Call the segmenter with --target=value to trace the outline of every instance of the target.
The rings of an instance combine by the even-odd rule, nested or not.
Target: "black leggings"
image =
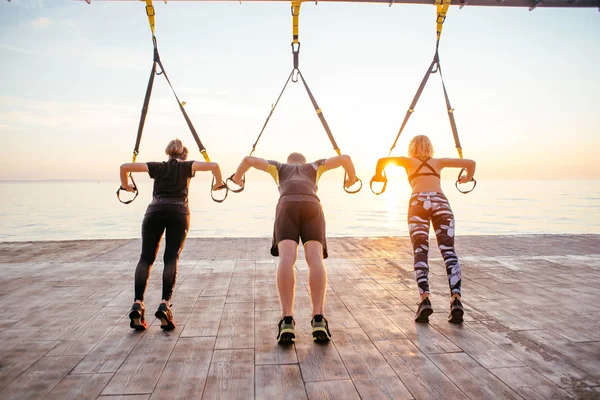
[[[429,269],[428,260],[430,220],[433,225],[441,254],[444,260],[451,293],[456,294],[461,294],[461,277],[462,273],[460,264],[454,248],[455,220],[447,198],[442,193],[430,192],[420,192],[412,195],[410,199],[408,215],[409,230],[414,252],[414,269],[420,294],[429,293]]]
[[[163,287],[162,292],[162,299],[170,301],[176,280],[179,255],[183,248],[186,238],[189,226],[189,215],[175,212],[153,212],[145,215],[142,225],[142,252],[135,273],[135,300],[143,301],[150,270],[156,258],[163,233],[166,229],[166,246],[164,254]]]

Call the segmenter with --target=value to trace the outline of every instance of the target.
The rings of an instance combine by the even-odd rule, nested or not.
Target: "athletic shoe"
[[[141,303],[134,303],[131,310],[129,314],[130,322],[130,327],[135,330],[142,331],[147,329],[147,325],[145,319],[145,310]]]
[[[418,308],[415,317],[415,321],[418,322],[429,322],[428,318],[433,312],[432,306],[428,296],[424,300],[419,303],[418,304]]]
[[[311,321],[312,329],[313,340],[316,342],[328,342],[331,340],[331,336],[330,332],[328,328],[328,323],[327,319],[320,314],[316,314]]]
[[[176,326],[173,320],[173,315],[169,306],[165,303],[161,303],[158,309],[155,314],[155,317],[161,321],[161,329],[168,330],[173,330]]]
[[[448,318],[448,322],[453,323],[462,323],[463,321],[464,310],[461,302],[457,296],[451,303],[450,313],[449,314]]]
[[[287,316],[280,320],[278,325],[278,329],[277,342],[280,344],[291,344],[295,342],[295,331],[294,333],[295,322],[292,316]]]

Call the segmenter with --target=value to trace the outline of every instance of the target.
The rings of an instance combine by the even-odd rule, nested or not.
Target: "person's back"
[[[189,214],[188,199],[188,191],[190,179],[194,174],[192,170],[193,161],[181,161],[176,158],[170,158],[168,161],[147,163],[149,176],[154,179],[153,192],[153,197],[152,201],[148,207],[147,212],[168,211],[179,212]]]
[[[305,201],[314,202],[320,202],[317,195],[318,187],[318,181],[320,177],[325,170],[325,158],[311,163],[281,163],[271,160],[267,161],[269,165],[267,171],[273,178],[278,187],[280,195],[279,202]]]

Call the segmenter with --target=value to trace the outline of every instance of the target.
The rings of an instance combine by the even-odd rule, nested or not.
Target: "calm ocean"
[[[152,181],[139,179],[140,195],[130,206],[119,203],[115,194],[118,182],[72,181],[0,182],[0,241],[24,241],[135,238],[140,236],[141,222],[152,191]],[[481,180],[475,190],[466,196],[457,192],[452,181],[443,181],[444,190],[453,208],[457,221],[457,235],[562,234],[600,234],[600,181],[489,181]],[[189,237],[271,237],[275,205],[279,196],[273,181],[249,181],[244,192],[240,194],[231,193],[223,204],[214,203],[209,196],[209,182],[196,178],[190,187],[191,225]],[[409,187],[404,178],[389,182],[386,194],[374,196],[367,187],[368,181],[360,194],[350,195],[344,192],[339,181],[321,181],[319,193],[327,220],[328,236],[407,236],[406,216]]]

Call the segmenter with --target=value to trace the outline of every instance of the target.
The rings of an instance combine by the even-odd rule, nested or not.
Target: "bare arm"
[[[344,169],[348,176],[348,180],[345,184],[346,187],[349,187],[356,183],[358,179],[356,175],[355,168],[351,158],[347,155],[339,155],[341,156],[331,157],[325,161],[325,166],[326,170],[336,169],[341,166]]]
[[[408,159],[405,157],[386,157],[378,160],[376,167],[376,171],[375,173],[374,180],[379,180],[383,181],[383,173],[384,169],[388,166],[399,166],[406,167]]]
[[[223,182],[222,178],[222,174],[218,163],[214,162],[210,162],[194,161],[192,165],[192,172],[203,171],[208,171],[212,172],[215,179],[215,185],[213,186],[213,190],[217,190],[222,187]]]
[[[258,157],[246,156],[241,162],[238,167],[232,179],[235,184],[243,186],[242,177],[250,168],[260,169],[258,170],[267,171],[269,164],[267,160]]]
[[[121,165],[120,170],[120,175],[121,187],[128,191],[133,191],[134,189],[133,185],[130,185],[128,179],[128,174],[132,172],[148,172],[148,165],[145,163],[127,163]]]
[[[472,180],[476,169],[476,165],[475,161],[468,159],[446,158],[437,159],[440,169],[447,167],[456,168],[466,168],[466,175],[460,178],[460,183],[464,183],[468,182]]]

